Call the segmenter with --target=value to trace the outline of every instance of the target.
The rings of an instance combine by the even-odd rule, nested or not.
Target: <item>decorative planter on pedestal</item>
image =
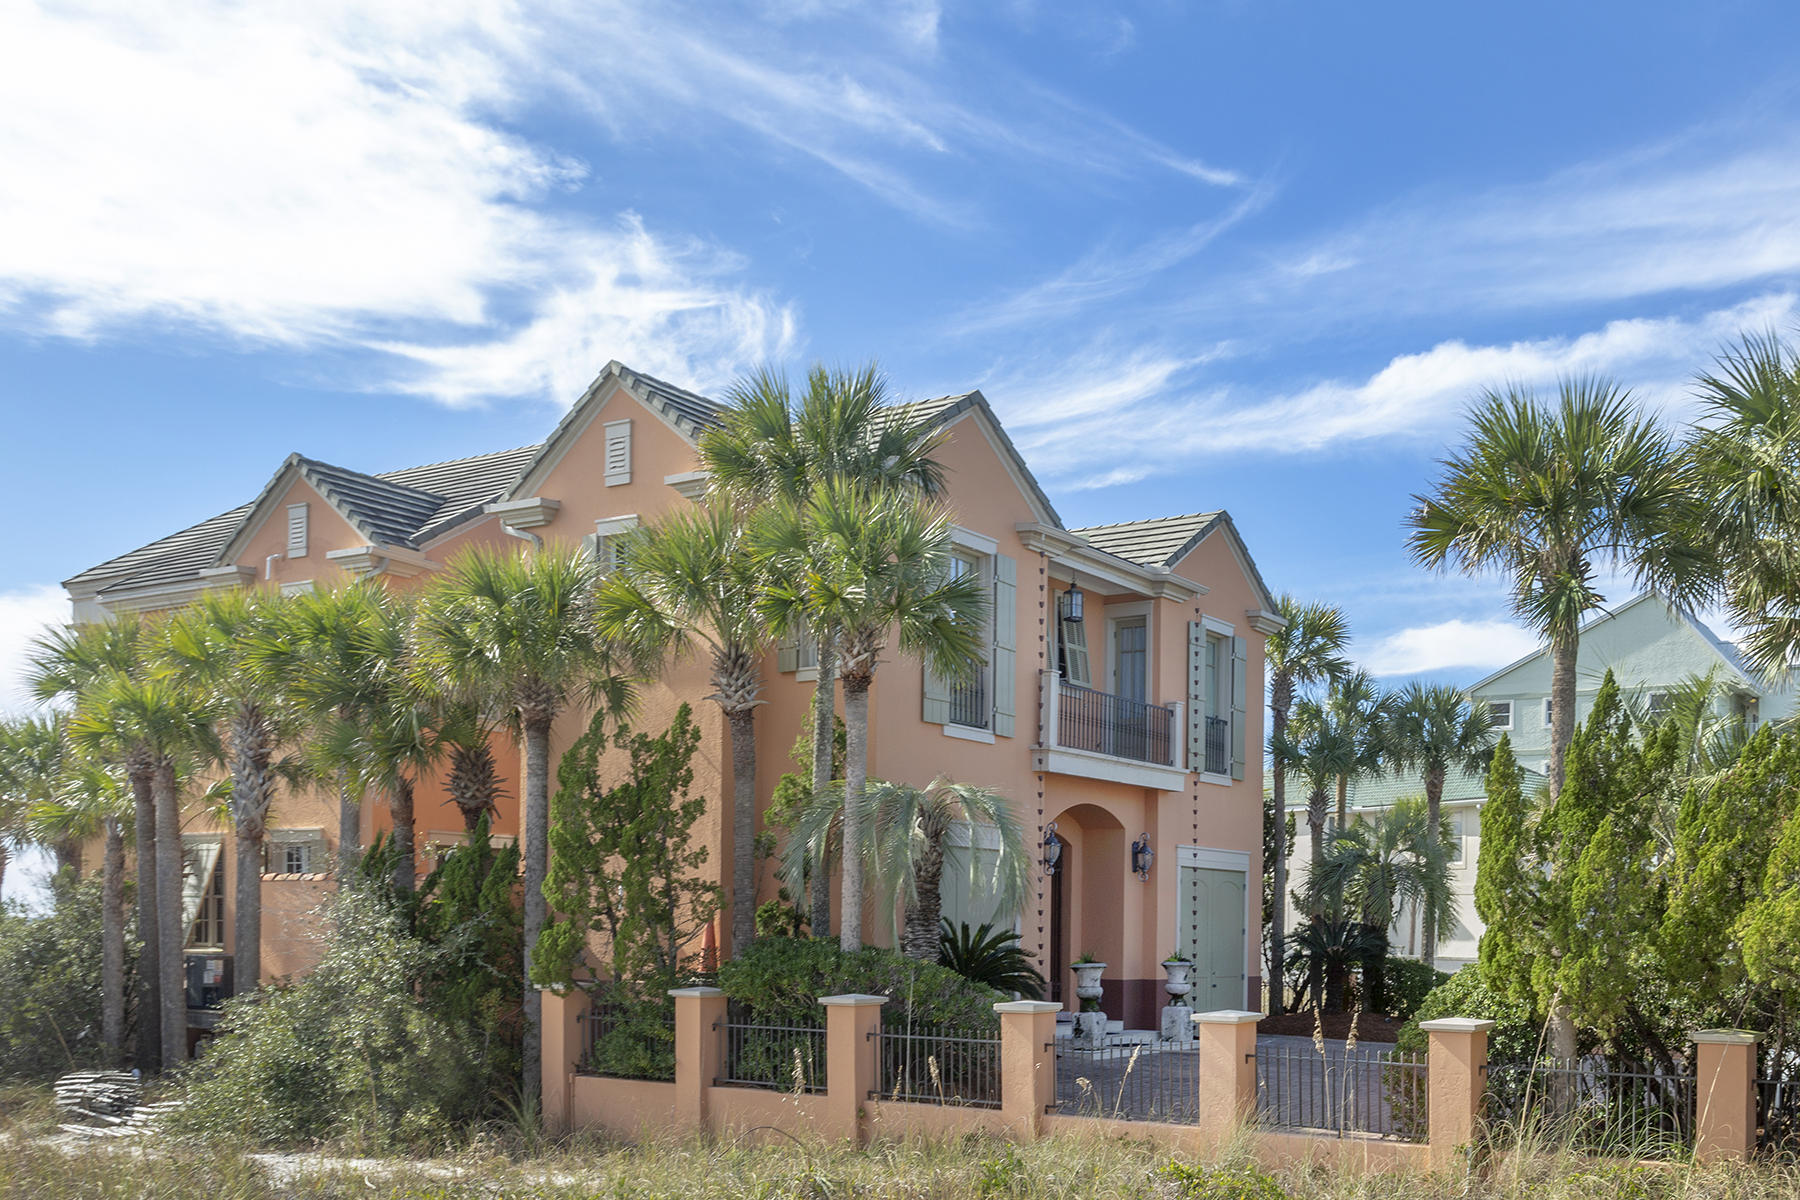
[[[1171,1002],[1161,1010],[1161,1036],[1164,1041],[1190,1041],[1195,1035],[1191,1011],[1185,998],[1193,986],[1192,980],[1193,962],[1184,960],[1167,960],[1162,963],[1166,977],[1164,986]]]
[[[1101,961],[1070,964],[1075,976],[1075,994],[1081,1002],[1081,1010],[1076,1015],[1075,1044],[1091,1048],[1099,1048],[1104,1041],[1107,1022],[1106,1014],[1097,1007],[1103,992],[1101,976],[1107,964]]]

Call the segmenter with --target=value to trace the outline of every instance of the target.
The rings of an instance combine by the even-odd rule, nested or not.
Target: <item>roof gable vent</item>
[[[605,439],[604,482],[607,487],[631,483],[631,419],[607,422],[604,427]]]
[[[297,503],[287,506],[288,525],[286,557],[290,559],[306,557],[308,553],[308,519],[309,505],[305,503]]]

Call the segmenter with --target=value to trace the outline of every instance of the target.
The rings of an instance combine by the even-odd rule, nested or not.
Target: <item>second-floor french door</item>
[[[1112,753],[1139,759],[1145,758],[1149,733],[1146,723],[1145,705],[1148,691],[1148,642],[1147,619],[1143,617],[1125,617],[1112,622],[1113,690],[1115,711],[1112,722],[1116,744],[1111,749]]]

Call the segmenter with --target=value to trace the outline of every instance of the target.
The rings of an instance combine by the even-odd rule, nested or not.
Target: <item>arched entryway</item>
[[[1123,993],[1116,994],[1118,974],[1124,963],[1126,946],[1123,904],[1130,841],[1123,824],[1102,806],[1078,803],[1056,814],[1054,833],[1062,848],[1050,890],[1051,905],[1048,953],[1052,998],[1074,1008],[1073,978],[1068,965],[1085,954],[1110,964],[1103,1007],[1115,1015],[1122,1012]]]

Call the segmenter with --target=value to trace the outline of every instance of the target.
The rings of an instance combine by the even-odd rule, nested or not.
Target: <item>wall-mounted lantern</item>
[[[1063,620],[1076,624],[1082,623],[1084,610],[1084,597],[1077,582],[1073,582],[1063,595],[1061,601],[1062,611],[1061,615]]]
[[[1046,874],[1055,874],[1063,849],[1062,844],[1056,833],[1057,825],[1054,820],[1046,825],[1042,848],[1042,865]]]
[[[1155,855],[1151,845],[1149,834],[1145,831],[1134,841],[1131,848],[1131,870],[1147,883]]]

